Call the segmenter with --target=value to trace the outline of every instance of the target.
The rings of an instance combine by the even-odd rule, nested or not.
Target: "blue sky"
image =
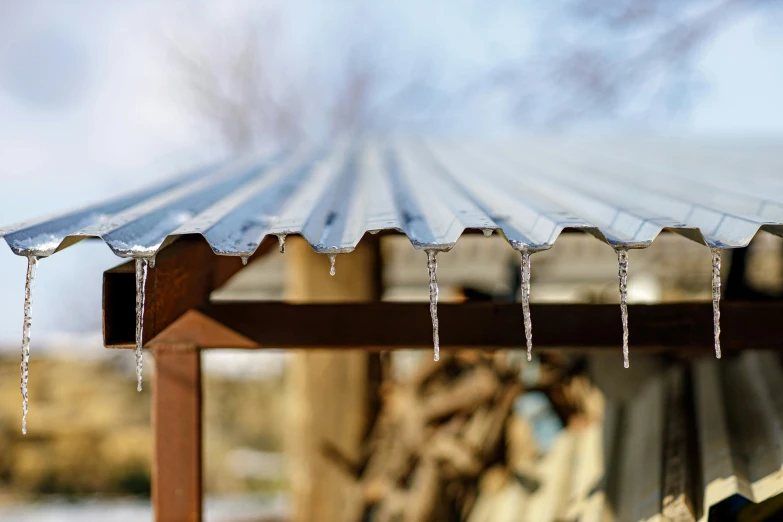
[[[139,186],[226,153],[220,140],[184,99],[182,85],[172,75],[168,44],[188,42],[203,31],[231,30],[244,16],[284,5],[280,2],[103,2],[84,0],[66,3],[40,0],[14,6],[0,3],[0,225],[80,205]],[[447,57],[439,69],[439,88],[446,89],[500,59],[514,59],[530,42],[531,11],[514,7],[516,3],[502,2],[511,9],[508,16],[486,15],[478,2],[432,2],[426,10],[414,2],[397,2],[380,14],[352,10],[352,1],[343,9],[317,7],[322,3],[292,2],[282,12],[310,37],[299,39],[290,31],[283,38],[288,59],[326,70],[331,62],[321,43],[340,36],[342,19],[349,15],[365,31],[354,38],[372,37],[374,31],[398,31],[404,38],[389,37],[389,47],[380,49],[394,75],[414,74],[415,68],[433,66],[425,60],[414,59],[423,47]],[[676,134],[783,135],[783,39],[776,33],[775,23],[758,14],[728,27],[700,55],[697,69],[703,82],[688,112],[656,125],[654,131]],[[100,328],[101,272],[119,262],[101,242],[84,242],[41,262],[35,291],[33,346],[63,332],[93,332]],[[3,246],[0,250],[0,342],[15,350],[21,334],[25,261]],[[459,115],[464,124],[483,118],[483,128],[502,126],[502,102]],[[641,123],[619,121],[607,127],[623,128]]]

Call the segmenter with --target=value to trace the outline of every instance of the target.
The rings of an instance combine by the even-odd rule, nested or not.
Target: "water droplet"
[[[279,245],[279,252],[282,254],[286,253],[285,252],[286,235],[284,234],[278,234],[277,237],[278,237]]]
[[[247,265],[248,263],[248,256],[241,256],[241,260],[243,265]]]
[[[720,335],[721,331],[720,324],[720,308],[721,286],[721,249],[717,248],[711,248],[712,260],[712,297],[713,309],[714,331],[714,345],[716,358],[721,359]]]
[[[491,234],[492,236],[494,230],[493,229],[485,228],[486,229],[482,229],[482,231],[485,237],[491,237]]]
[[[143,330],[145,297],[145,289],[148,267],[148,260],[141,258],[135,258],[136,280],[136,320],[135,343],[136,370],[137,384],[137,391],[142,392],[143,355],[142,353],[143,339]]]
[[[623,331],[623,364],[625,368],[629,368],[629,351],[628,346],[629,342],[628,323],[627,294],[628,262],[628,250],[624,248],[617,249],[619,271],[618,272],[620,296],[621,315]]]
[[[330,276],[335,276],[336,272],[335,264],[336,260],[336,254],[328,254],[328,256],[330,263]]]
[[[530,261],[530,252],[524,249],[521,253],[521,294],[523,310],[525,332],[527,348],[527,361],[532,361],[532,324],[530,310],[530,272],[531,268]]]
[[[27,434],[26,424],[26,420],[28,409],[28,387],[29,367],[30,345],[32,322],[32,293],[35,281],[35,277],[37,272],[38,258],[35,256],[28,256],[28,263],[25,287],[24,312],[23,333],[21,351],[21,392],[23,400],[22,433]]]
[[[438,295],[437,270],[436,251],[429,250],[427,253],[427,265],[429,277],[430,311],[432,323],[434,355],[434,361],[439,361],[439,329],[437,311]]]

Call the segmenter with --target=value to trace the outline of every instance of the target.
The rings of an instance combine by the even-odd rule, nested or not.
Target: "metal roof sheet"
[[[707,521],[711,508],[737,494],[757,504],[783,493],[783,399],[779,392],[779,383],[783,381],[783,369],[778,355],[767,352],[745,352],[731,365],[709,358],[700,359],[688,370],[676,367],[650,380],[645,389],[624,406],[609,404],[603,425],[597,423],[584,429],[564,431],[539,466],[542,485],[530,498],[546,497],[548,509],[558,516],[544,516],[530,505],[529,520],[573,520],[579,522],[627,522],[675,520],[680,521]]]
[[[0,233],[17,255],[45,257],[86,237],[100,237],[120,257],[151,257],[170,239],[186,234],[201,234],[217,254],[251,256],[266,235],[302,234],[318,253],[351,252],[366,232],[396,230],[406,234],[417,249],[449,250],[466,229],[500,230],[515,248],[534,251],[549,248],[564,228],[582,228],[615,247],[640,248],[648,246],[665,227],[715,247],[745,247],[760,229],[783,235],[783,144],[771,141],[734,143],[652,140],[582,140],[558,138],[528,138],[506,141],[468,143],[426,139],[336,144],[328,147],[304,147],[259,157],[248,157],[205,168],[136,193],[69,212],[0,229]]]

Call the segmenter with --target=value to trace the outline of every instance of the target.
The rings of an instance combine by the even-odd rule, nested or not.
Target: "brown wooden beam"
[[[224,284],[244,266],[238,256],[216,256],[202,236],[183,236],[160,252],[157,256],[155,268],[149,268],[146,290],[143,339],[145,343],[161,332],[188,310],[195,308],[208,301],[211,292]],[[103,273],[103,326],[104,346],[114,348],[129,348],[135,345],[135,263],[131,261]],[[277,240],[268,238],[261,243],[251,260],[277,249]]]
[[[430,348],[432,335],[428,303],[378,303],[292,304],[268,302],[221,302],[203,305],[198,311],[213,324],[220,324],[239,334],[246,340],[240,348],[326,348],[369,349]],[[632,349],[710,351],[713,347],[711,303],[629,305],[630,344]],[[622,335],[619,305],[533,304],[532,309],[534,347],[542,348],[566,348],[619,347]],[[441,303],[439,309],[441,346],[448,348],[502,348],[523,346],[525,341],[521,308],[519,304],[468,303],[458,304]],[[783,303],[772,302],[762,303],[722,302],[721,306],[722,346],[725,352],[749,349],[780,349],[781,326],[778,319],[783,315]],[[205,338],[206,347],[219,347]]]
[[[202,399],[200,351],[191,345],[162,345],[160,350],[155,350],[155,367],[152,397],[152,415],[154,439],[154,453],[152,479],[152,497],[156,522],[200,522],[202,518]]]

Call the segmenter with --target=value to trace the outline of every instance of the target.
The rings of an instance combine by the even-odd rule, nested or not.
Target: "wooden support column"
[[[200,351],[192,344],[169,345],[161,344],[155,350],[155,369],[152,392],[152,416],[154,440],[154,454],[152,480],[152,498],[156,522],[202,522],[202,400]]]
[[[289,415],[286,440],[293,513],[292,522],[345,522],[353,489],[351,478],[324,457],[324,445],[331,445],[350,460],[357,462],[361,460],[361,445],[375,414],[377,391],[380,376],[379,355],[360,351],[301,350],[293,353],[289,370]],[[329,261],[326,255],[314,253],[305,240],[291,237],[287,244],[287,273],[286,288],[288,300],[294,302],[342,302],[371,301],[380,299],[380,257],[377,237],[365,237],[354,253],[337,256],[335,277],[329,276]]]

